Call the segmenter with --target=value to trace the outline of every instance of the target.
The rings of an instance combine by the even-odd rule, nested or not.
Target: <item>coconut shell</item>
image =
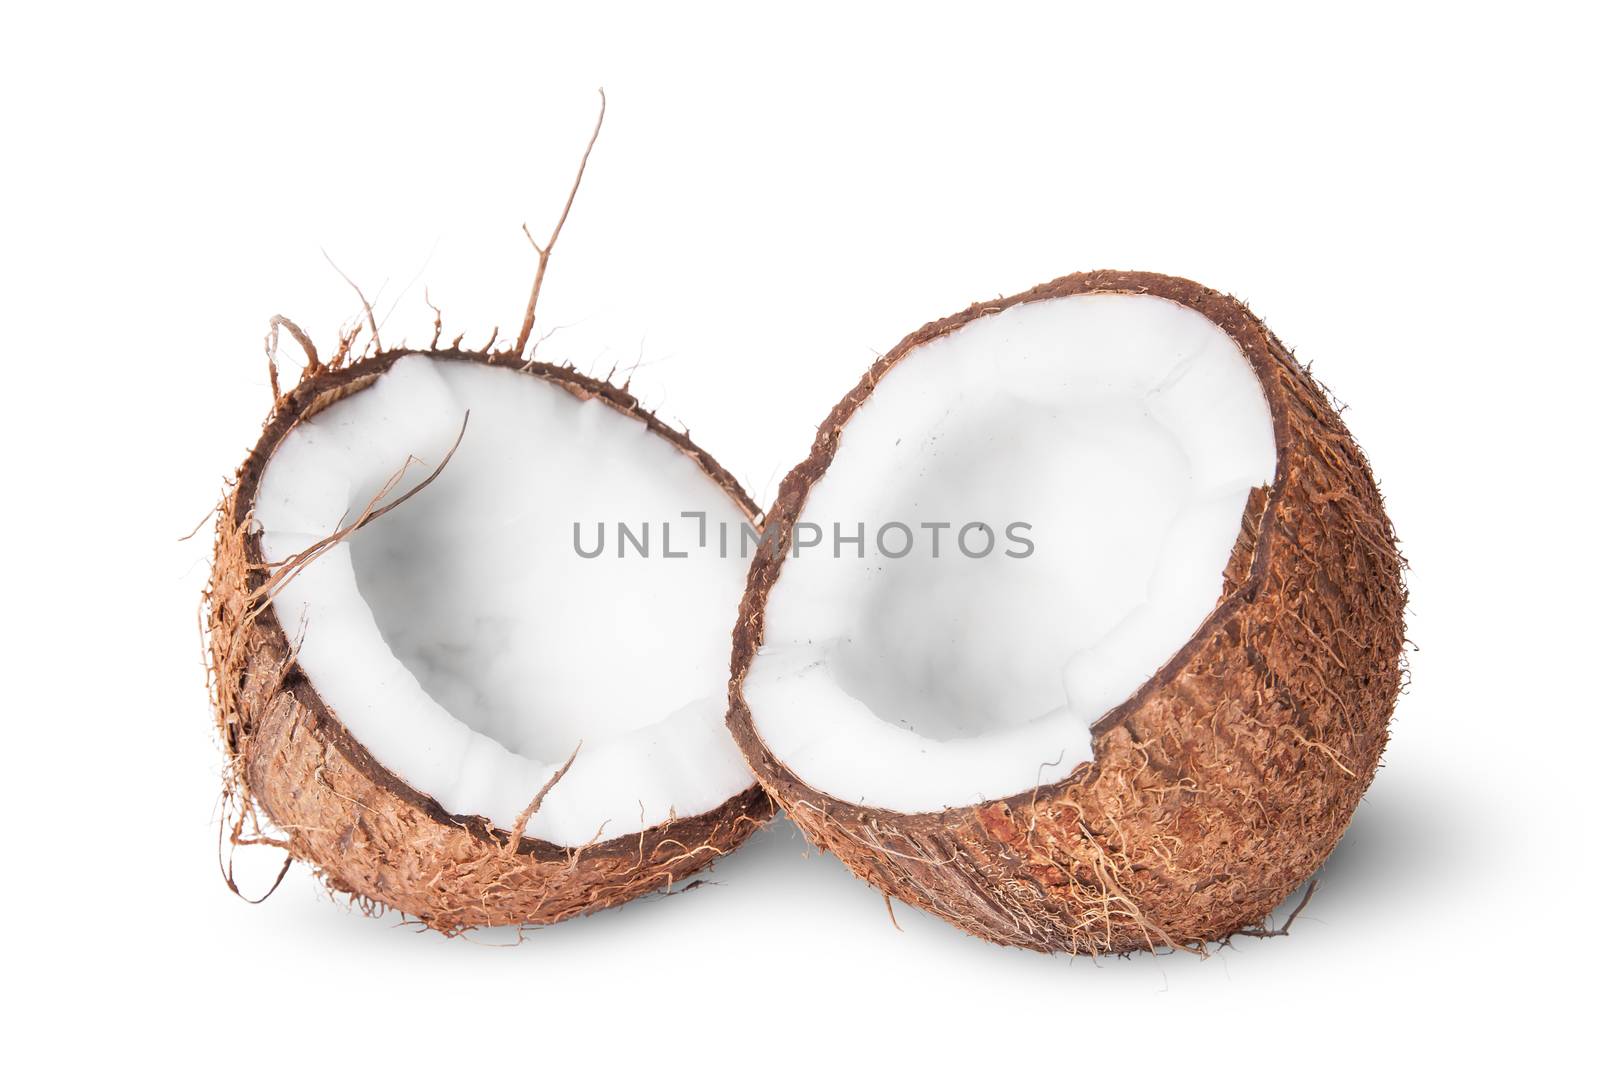
[[[1100,271],[1067,276],[1011,297],[981,303],[919,329],[878,360],[821,425],[810,456],[786,477],[767,521],[775,536],[752,564],[734,643],[728,724],[761,782],[814,843],[886,893],[992,942],[1049,952],[1116,953],[1167,946],[1196,948],[1257,925],[1319,867],[1339,840],[1379,763],[1402,676],[1404,564],[1368,463],[1325,393],[1278,339],[1240,301],[1187,280],[1148,273]],[[1227,333],[1250,361],[1270,405],[1277,450],[1275,482],[1252,493],[1215,607],[1188,642],[1133,695],[1092,726],[1093,757],[1060,779],[1008,798],[932,813],[901,813],[842,801],[805,783],[764,745],[743,695],[743,683],[763,636],[765,608],[811,486],[828,470],[846,425],[883,376],[929,341],[1020,303],[1091,293],[1150,294],[1195,309]]]
[[[773,805],[757,785],[710,812],[667,822],[637,833],[572,849],[499,829],[482,817],[450,814],[383,766],[343,726],[296,663],[283,627],[263,594],[271,573],[250,520],[259,480],[275,448],[296,422],[373,383],[395,360],[411,351],[393,351],[350,363],[313,364],[296,388],[281,397],[220,510],[213,568],[205,598],[214,711],[229,761],[227,796],[238,816],[231,828],[233,844],[272,843],[316,870],[331,888],[370,910],[396,909],[437,930],[453,933],[480,926],[549,924],[664,889],[732,850],[773,813]],[[524,362],[508,354],[449,350],[422,351],[432,358],[500,365],[542,378],[593,404],[606,404],[639,421],[689,455],[754,520],[758,511],[731,475],[691,441],[644,409],[625,389],[564,367]],[[256,835],[255,807],[278,832]]]

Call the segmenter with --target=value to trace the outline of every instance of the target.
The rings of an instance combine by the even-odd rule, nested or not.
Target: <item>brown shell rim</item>
[[[734,641],[728,724],[753,767],[759,759],[747,746],[753,742],[796,783],[827,804],[868,816],[898,817],[947,814],[998,803],[1016,807],[1092,778],[1103,738],[1153,693],[1171,683],[1206,640],[1258,594],[1277,535],[1277,510],[1286,480],[1287,441],[1282,393],[1271,387],[1270,352],[1287,348],[1237,299],[1181,277],[1139,271],[1101,270],[1066,275],[1016,294],[974,304],[960,312],[922,326],[877,360],[820,426],[809,456],[786,475],[765,523],[776,532],[752,562]],[[1193,634],[1128,698],[1098,718],[1089,728],[1096,759],[1080,761],[1066,776],[1008,796],[932,811],[906,812],[840,799],[802,780],[761,739],[742,693],[742,684],[763,638],[765,603],[790,548],[792,534],[812,487],[827,471],[838,448],[838,436],[885,375],[922,346],[978,320],[1024,303],[1095,294],[1135,294],[1165,299],[1201,314],[1233,340],[1252,368],[1271,413],[1276,456],[1274,477],[1267,496],[1247,578],[1234,593],[1223,599],[1197,624]],[[1239,331],[1231,329],[1212,314],[1217,307],[1245,312]],[[1258,333],[1262,346],[1240,345],[1241,333]],[[763,576],[759,568],[767,556],[776,560],[777,565]]]
[[[624,387],[586,375],[571,367],[519,359],[505,352],[401,348],[380,352],[339,368],[320,366],[309,371],[293,389],[279,400],[259,439],[239,471],[235,493],[239,516],[250,517],[261,477],[280,442],[293,426],[337,401],[370,386],[400,358],[411,355],[481,364],[539,378],[584,400],[596,400],[637,421],[685,454],[738,505],[741,512],[755,525],[761,525],[761,512],[731,473],[684,433],[667,425]],[[282,684],[314,716],[318,730],[354,766],[377,785],[440,824],[463,828],[491,846],[504,846],[512,836],[483,816],[453,814],[382,765],[336,717],[296,662]],[[594,842],[581,848],[586,857],[635,856],[641,839],[665,835],[669,828],[677,839],[704,839],[727,818],[759,810],[766,793],[758,782],[713,809],[696,815],[674,818],[641,831]],[[579,849],[523,835],[515,850],[539,861],[567,860]],[[257,620],[281,656],[287,657],[291,645],[271,605]],[[247,554],[251,565],[264,562],[259,533],[247,537]]]

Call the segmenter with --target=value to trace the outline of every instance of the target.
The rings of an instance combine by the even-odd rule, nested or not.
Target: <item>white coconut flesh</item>
[[[313,687],[340,722],[391,773],[453,814],[483,816],[507,830],[582,741],[578,757],[528,822],[526,836],[575,847],[713,810],[753,782],[723,723],[730,635],[744,581],[744,563],[706,551],[668,559],[661,555],[659,524],[693,511],[736,532],[745,518],[728,495],[685,454],[637,420],[515,369],[413,355],[398,359],[374,384],[301,421],[283,438],[262,474],[254,512],[268,560],[284,561],[356,519],[410,456],[417,459],[386,502],[415,486],[442,461],[471,413],[457,452],[431,485],[328,550],[285,586],[272,605]],[[600,526],[626,522],[636,535],[647,520],[655,531],[648,558],[630,543],[623,558],[612,540],[599,557],[584,559],[574,550],[574,522],[591,552]],[[680,521],[674,536],[698,532],[698,521]]]
[[[1083,295],[1027,303],[984,317],[916,350],[888,371],[844,427],[832,464],[809,492],[798,521],[813,526],[786,560],[766,604],[764,637],[743,687],[756,729],[770,751],[809,786],[840,799],[909,814],[1005,798],[1060,779],[1091,757],[1091,724],[1132,695],[1191,637],[1216,605],[1251,487],[1270,484],[1276,464],[1272,420],[1257,378],[1236,343],[1202,315],[1165,299],[1133,295]],[[865,534],[862,546],[834,540],[835,524],[844,537]]]

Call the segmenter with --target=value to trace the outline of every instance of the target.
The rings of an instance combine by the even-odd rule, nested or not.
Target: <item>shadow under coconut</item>
[[[1315,915],[1315,905],[1322,904],[1325,919],[1331,907],[1349,907],[1362,914],[1370,906],[1392,905],[1400,898],[1409,899],[1424,887],[1451,886],[1475,866],[1474,853],[1479,845],[1461,816],[1466,813],[1457,794],[1446,787],[1426,784],[1418,775],[1407,779],[1387,778],[1381,769],[1370,791],[1357,810],[1351,826],[1318,874],[1321,883],[1312,905],[1303,917]]]
[[[1471,842],[1464,834],[1451,793],[1427,786],[1418,776],[1399,778],[1380,770],[1342,839],[1319,871],[1282,901],[1266,928],[1282,927],[1296,907],[1306,902],[1287,935],[1258,941],[1243,936],[1232,939],[1232,951],[1258,946],[1292,948],[1296,935],[1304,938],[1329,929],[1345,931],[1375,917],[1391,918],[1397,905],[1417,900],[1425,888],[1455,880],[1451,876],[1471,865]],[[1316,882],[1316,891],[1306,900],[1311,880]]]

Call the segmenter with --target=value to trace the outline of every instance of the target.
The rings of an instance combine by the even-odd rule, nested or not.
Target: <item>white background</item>
[[[807,1066],[1113,1061],[1122,1066],[1301,1066],[1440,1052],[1457,1063],[1591,1047],[1594,733],[1592,529],[1596,251],[1594,24],[1575,7],[1199,7],[867,11],[811,3],[669,14],[627,9],[413,7],[32,5],[4,16],[3,198],[4,736],[6,1049],[41,1059],[81,1050],[188,1065]],[[1291,937],[1191,955],[1076,962],[991,947],[904,907],[894,929],[879,896],[777,822],[712,873],[716,884],[542,931],[510,949],[494,934],[452,941],[350,913],[298,869],[263,907],[244,905],[217,878],[215,823],[220,756],[209,726],[195,617],[210,535],[184,543],[254,439],[270,402],[260,340],[270,314],[292,315],[326,347],[359,307],[320,250],[380,299],[386,341],[428,338],[424,287],[470,344],[516,327],[534,261],[518,225],[550,226],[604,85],[612,109],[541,304],[560,331],[541,354],[599,372],[636,363],[635,388],[691,431],[765,503],[825,413],[876,354],[927,319],[1079,269],[1127,266],[1187,275],[1245,298],[1349,405],[1412,561],[1413,687],[1400,703],[1387,763]],[[266,858],[240,862],[252,882],[276,869]]]

